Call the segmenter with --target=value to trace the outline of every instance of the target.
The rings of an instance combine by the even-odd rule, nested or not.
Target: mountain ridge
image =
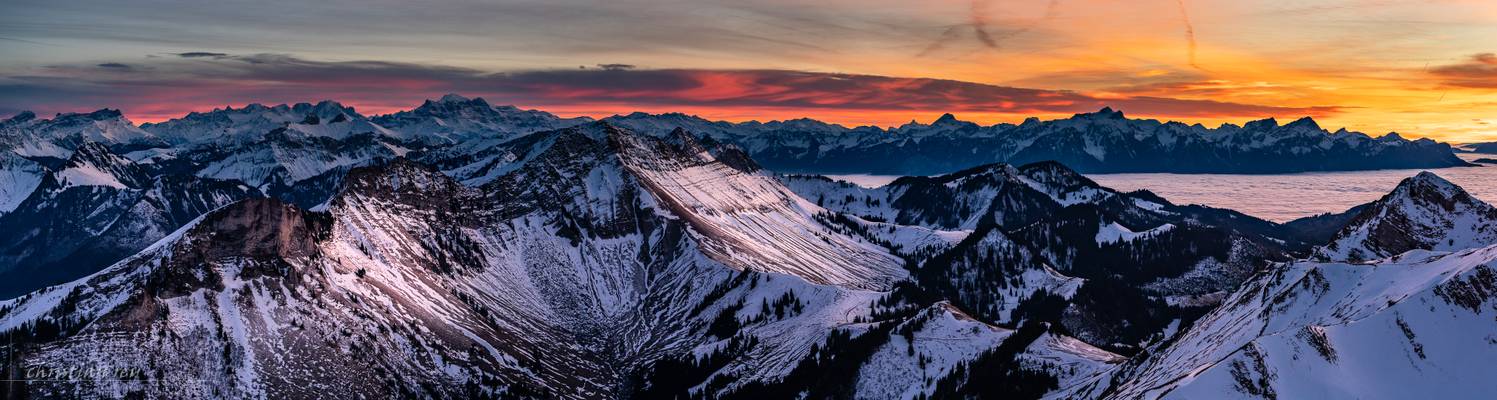
[[[678,128],[738,146],[769,169],[788,172],[932,175],[955,171],[969,166],[997,162],[1016,164],[1049,160],[1060,161],[1081,172],[1265,173],[1470,166],[1453,155],[1449,145],[1427,139],[1407,140],[1393,132],[1379,137],[1344,130],[1326,131],[1308,116],[1283,125],[1271,118],[1214,128],[1148,119],[1128,119],[1121,111],[1105,108],[1094,113],[1081,113],[1069,118],[1041,121],[1033,117],[1020,124],[980,125],[960,120],[948,112],[929,125],[916,122],[890,128],[867,126],[851,128],[809,119],[738,123],[709,120],[682,113],[649,114],[640,112],[603,118],[619,126],[661,137]],[[426,101],[414,109],[369,118],[332,101],[271,106],[253,104],[240,108],[225,108],[146,125],[123,124],[139,132],[111,134],[135,146],[192,145],[208,140],[251,140],[242,135],[285,127],[302,136],[343,138],[358,133],[371,133],[397,141],[429,146],[501,138],[588,122],[590,118],[563,118],[541,111],[491,105],[482,99],[450,95]],[[4,125],[31,126],[42,120],[16,115]],[[118,110],[101,110],[93,114],[119,115]]]
[[[1394,256],[1413,249],[1456,250],[1497,242],[1497,208],[1475,198],[1459,187],[1426,170],[1402,181],[1388,194],[1366,206],[1337,233],[1327,245],[1316,252],[1318,258],[1334,261],[1366,261]]]

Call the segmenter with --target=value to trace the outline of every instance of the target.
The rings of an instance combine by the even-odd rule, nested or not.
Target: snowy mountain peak
[[[670,132],[670,134],[663,138],[666,142],[680,148],[684,151],[690,154],[697,154],[709,151],[697,141],[695,137],[684,129],[679,127]],[[610,124],[609,127],[617,129]],[[606,122],[600,122],[606,125]]]
[[[442,96],[438,101],[441,102],[467,102],[471,99],[455,93],[449,93]]]
[[[951,113],[944,113],[937,119],[931,124],[932,126],[953,124],[961,122]]]
[[[468,109],[489,111],[512,112],[523,112],[517,107],[508,105],[502,106],[493,106],[481,97],[477,98],[470,98],[453,93],[449,93],[436,100],[427,100],[419,107],[415,110],[420,110],[424,109],[428,112],[436,114],[445,113],[451,114],[458,110]]]
[[[603,120],[638,133],[649,135],[663,135],[677,128],[683,128],[695,134],[717,136],[722,138],[743,136],[757,129],[746,126],[739,130],[739,125],[718,121],[710,121],[703,118],[678,112],[658,114],[652,114],[641,112],[636,112],[625,115],[617,115],[602,119]]]
[[[30,111],[22,111],[17,114],[7,119],[0,123],[0,126],[9,126],[24,123],[36,119],[36,114]]]
[[[1072,118],[1081,119],[1105,119],[1122,120],[1127,119],[1122,111],[1115,110],[1109,106],[1105,106],[1094,113],[1083,113],[1077,114]]]
[[[996,178],[996,181],[984,181],[991,182],[1002,182],[1017,183],[1021,173],[1018,168],[1006,163],[990,163],[947,174],[933,177],[901,177],[892,182],[891,185],[907,182],[930,180],[941,183],[947,186],[960,186],[960,183],[971,181],[977,178]]]
[[[1438,194],[1442,197],[1448,199],[1453,199],[1458,196],[1464,196],[1468,198],[1470,197],[1462,188],[1430,171],[1422,171],[1412,177],[1401,181],[1395,192],[1402,190],[1412,192],[1417,192],[1431,190]]]
[[[132,161],[114,154],[105,146],[96,142],[86,141],[79,145],[62,169],[54,173],[55,178],[63,187],[76,186],[100,186],[118,189],[135,188],[142,188],[149,185],[150,178],[148,174]]]
[[[1296,120],[1283,126],[1286,128],[1293,129],[1303,129],[1315,131],[1321,131],[1322,129],[1314,119],[1308,116]]]
[[[523,110],[513,106],[493,106],[482,98],[469,98],[450,93],[437,101],[427,100],[415,109],[373,117],[373,122],[394,132],[405,139],[429,143],[446,143],[485,138],[507,139],[520,134],[558,129],[589,121],[591,118],[561,118],[546,112],[534,110]]]
[[[1276,119],[1270,117],[1258,120],[1248,122],[1243,125],[1243,129],[1251,131],[1267,131],[1280,127]]]
[[[345,120],[358,115],[352,107],[347,107],[335,101],[329,100],[323,100],[314,105],[313,104],[307,112],[310,118],[315,117],[326,123],[337,122],[343,122],[335,120],[341,118]]]
[[[61,113],[57,114],[54,120],[59,122],[64,121],[77,121],[81,120],[100,121],[123,118],[122,112],[117,109],[104,108],[88,113]]]
[[[1420,249],[1449,251],[1497,244],[1497,208],[1474,198],[1460,187],[1428,171],[1405,179],[1390,193],[1367,207],[1336,235],[1330,243],[1317,251],[1317,258],[1336,261],[1364,261],[1390,257],[1412,250]]]
[[[1114,110],[1109,107],[1104,107],[1096,113],[1100,116],[1104,116],[1108,118],[1115,119],[1126,119],[1124,113],[1120,110]]]
[[[802,132],[820,134],[837,133],[847,131],[846,127],[840,125],[832,124],[808,118],[799,118],[790,120],[772,121],[762,124],[760,128],[767,131],[780,130]]]
[[[117,157],[110,152],[107,147],[100,143],[89,141],[84,141],[78,145],[73,154],[69,159],[69,163],[73,164],[94,162],[96,160],[111,160]]]
[[[1074,204],[1079,202],[1092,203],[1106,198],[1117,193],[1103,187],[1090,179],[1058,162],[1052,161],[1044,161],[1025,165],[1018,168],[1019,173],[1025,178],[1025,182],[1036,189],[1056,197],[1058,202],[1064,205]]]

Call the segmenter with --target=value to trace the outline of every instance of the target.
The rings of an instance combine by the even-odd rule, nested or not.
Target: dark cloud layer
[[[1497,54],[1491,53],[1480,53],[1471,56],[1467,61],[1461,63],[1443,66],[1431,69],[1431,73],[1441,78],[1446,85],[1459,87],[1474,88],[1497,89]]]
[[[229,55],[224,53],[206,52],[185,52],[183,53],[176,53],[177,56],[184,58],[201,58],[205,57],[216,58],[221,58]]]
[[[617,71],[620,70],[629,70],[637,68],[635,65],[627,64],[622,64],[614,63],[612,64],[598,64],[597,66],[605,70]]]
[[[1014,114],[1049,114],[1093,111],[1107,105],[1133,114],[1163,117],[1240,117],[1322,115],[1338,112],[1336,107],[1298,108],[1157,97],[1101,98],[1073,91],[1018,88],[951,80],[775,70],[636,69],[615,66],[598,69],[564,69],[493,73],[466,68],[377,61],[324,62],[276,54],[226,55],[177,59],[148,59],[149,67],[130,70],[55,67],[37,74],[0,79],[0,112],[29,108],[45,112],[86,110],[114,106],[142,119],[158,119],[218,106],[253,102],[274,103],[332,99],[378,112],[411,107],[421,99],[452,92],[483,96],[496,103],[512,103],[529,107],[604,110],[620,113],[635,110],[708,109],[773,110],[782,115],[789,111],[816,118],[819,112],[888,111],[968,112]]]

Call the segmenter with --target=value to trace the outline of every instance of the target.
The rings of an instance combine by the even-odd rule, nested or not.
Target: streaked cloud
[[[203,52],[199,51],[197,52],[187,52],[177,53],[174,55],[184,58],[201,58],[205,57],[214,58],[221,58],[229,55],[224,53],[208,52]]]
[[[1497,54],[1488,52],[1471,55],[1465,62],[1437,67],[1430,70],[1431,73],[1439,77],[1445,85],[1468,88],[1497,89]]]

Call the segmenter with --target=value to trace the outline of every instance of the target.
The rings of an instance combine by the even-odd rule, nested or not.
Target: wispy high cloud
[[[1101,97],[1073,91],[1019,88],[953,80],[781,70],[634,69],[620,65],[582,69],[537,70],[495,73],[465,68],[378,61],[315,61],[285,55],[263,54],[147,60],[149,68],[102,73],[96,68],[57,66],[37,73],[0,80],[0,103],[51,111],[79,111],[102,107],[117,107],[141,119],[159,119],[217,106],[252,102],[273,103],[336,99],[370,113],[404,109],[448,91],[487,97],[491,102],[593,113],[688,110],[710,114],[715,110],[738,110],[723,115],[741,115],[743,110],[759,110],[761,114],[782,116],[867,115],[867,121],[843,121],[857,123],[889,123],[883,113],[942,112],[1019,115],[1087,112],[1107,105],[1138,115],[1165,117],[1240,117],[1325,115],[1337,112],[1337,107],[1299,108],[1148,96]]]

